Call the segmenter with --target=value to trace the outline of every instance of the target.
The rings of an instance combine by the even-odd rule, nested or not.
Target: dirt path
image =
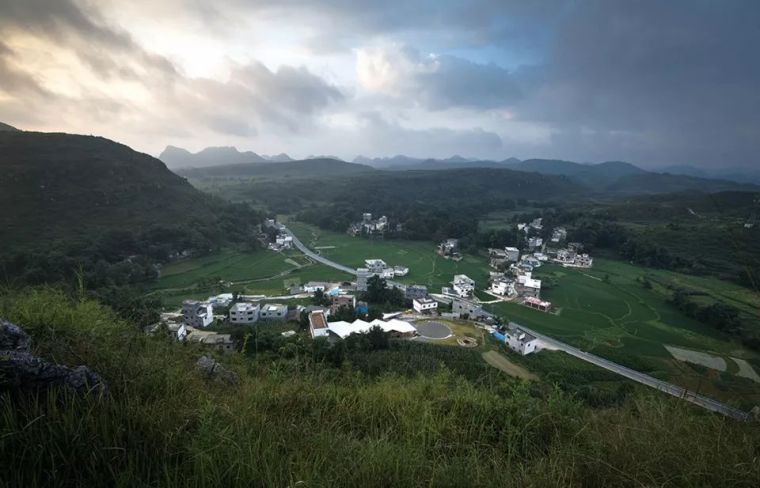
[[[498,369],[511,376],[528,380],[534,380],[539,378],[522,367],[511,362],[503,355],[496,351],[491,350],[482,354],[483,359],[490,365]]]

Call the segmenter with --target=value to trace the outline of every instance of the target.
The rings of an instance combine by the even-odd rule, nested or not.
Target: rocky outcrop
[[[225,383],[233,386],[239,384],[239,378],[238,374],[224,366],[214,359],[204,355],[200,357],[196,364],[196,366],[202,375],[207,378],[219,378]]]
[[[6,321],[0,321],[0,390],[8,389],[19,390],[43,390],[58,386],[66,387],[81,394],[93,392],[105,392],[107,388],[106,384],[98,374],[85,366],[80,366],[73,368],[52,363],[31,354],[31,338],[18,326]]]

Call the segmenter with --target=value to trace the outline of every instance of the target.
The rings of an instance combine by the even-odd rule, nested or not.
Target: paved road
[[[307,247],[288,229],[283,225],[281,225],[281,230],[292,237],[295,247],[305,255],[315,260],[316,261],[338,270],[355,275],[356,271],[355,269],[339,264],[313,252]]]
[[[710,398],[694,393],[683,388],[655,378],[586,352],[522,326],[521,328],[553,347],[578,358],[643,384],[685,400],[715,412],[744,421],[750,420],[750,414],[729,406]],[[313,252],[307,247],[286,227],[282,225],[281,230],[293,237],[294,246],[307,256],[321,263],[338,270],[355,275],[357,270],[335,262]],[[388,281],[389,285],[404,287],[399,283]]]
[[[298,239],[293,232],[289,230],[286,226],[281,225],[280,229],[284,232],[292,237],[295,247],[308,257],[325,265],[344,272],[356,275],[356,269],[337,263],[318,254],[317,254],[311,250]],[[405,285],[396,281],[386,280],[386,283],[390,286],[395,286],[401,289],[405,289]]]
[[[520,328],[533,335],[550,346],[563,351],[578,358],[638,382],[695,404],[707,409],[745,422],[751,418],[748,413],[675,385],[655,378],[586,352],[522,326]]]

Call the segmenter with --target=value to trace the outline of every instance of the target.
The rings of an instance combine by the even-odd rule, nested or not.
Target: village
[[[361,267],[355,268],[355,280],[338,282],[312,281],[290,287],[280,296],[247,295],[232,293],[222,293],[203,300],[185,300],[180,311],[162,313],[161,324],[167,327],[177,340],[200,344],[225,352],[235,352],[238,346],[229,332],[230,327],[251,326],[269,323],[288,323],[308,325],[306,332],[313,339],[323,338],[332,344],[354,334],[365,334],[375,327],[395,338],[431,342],[453,336],[445,321],[464,321],[488,333],[511,350],[523,355],[541,350],[541,341],[516,323],[501,324],[498,318],[485,309],[484,305],[500,302],[511,302],[546,313],[556,313],[552,303],[541,298],[542,281],[534,276],[535,270],[548,263],[569,267],[590,268],[594,262],[579,243],[567,242],[567,230],[562,227],[552,228],[551,237],[546,243],[534,234],[542,229],[541,218],[517,225],[517,229],[525,234],[522,247],[488,248],[488,262],[491,269],[487,283],[478,284],[465,274],[454,274],[448,285],[438,290],[429,290],[425,284],[401,283],[397,279],[406,277],[410,270],[407,266],[390,264],[383,259],[367,257]],[[285,226],[274,219],[266,219],[259,240],[270,251],[279,252],[303,246]],[[374,284],[396,289],[403,295],[403,304],[393,311],[370,317],[370,305],[365,297],[374,279]],[[374,220],[371,213],[364,213],[362,221],[352,225],[347,232],[351,235],[383,233],[389,224],[386,216]],[[457,262],[464,258],[457,238],[447,238],[433,249],[440,258]],[[297,328],[281,331],[283,338],[298,334]]]

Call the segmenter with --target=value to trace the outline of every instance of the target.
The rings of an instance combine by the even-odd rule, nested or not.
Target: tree
[[[332,302],[329,296],[325,295],[323,291],[318,288],[313,295],[311,300],[314,305],[321,306],[329,306]]]
[[[379,326],[374,326],[367,332],[367,337],[369,341],[370,350],[374,351],[379,350],[388,349],[389,345],[389,341],[387,333]]]

